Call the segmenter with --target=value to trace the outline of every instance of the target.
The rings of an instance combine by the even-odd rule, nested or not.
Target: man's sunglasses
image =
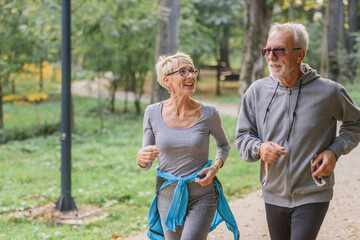
[[[184,68],[182,68],[178,70],[170,73],[165,75],[168,76],[169,76],[178,72],[179,72],[179,74],[183,77],[188,77],[188,76],[190,72],[196,77],[199,75],[200,71],[200,69],[191,69],[191,70]]]
[[[268,58],[268,56],[269,58],[271,51],[276,58],[281,58],[285,56],[286,52],[286,51],[291,50],[299,50],[303,48],[295,48],[291,49],[281,48],[272,48],[274,49],[268,48],[263,48],[261,51],[263,57]]]

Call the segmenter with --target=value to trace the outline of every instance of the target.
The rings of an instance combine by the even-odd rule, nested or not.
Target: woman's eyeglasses
[[[196,77],[199,75],[200,71],[200,69],[191,69],[191,70],[184,68],[182,68],[178,70],[170,73],[165,75],[168,76],[169,76],[178,72],[179,72],[179,74],[183,77],[188,77],[188,76],[190,72]]]
[[[268,48],[263,48],[261,51],[263,57],[267,58],[271,55],[270,54],[271,51],[276,58],[281,58],[285,56],[286,52],[286,51],[291,50],[299,50],[303,48],[295,48],[291,49],[281,48],[272,48],[274,49]]]

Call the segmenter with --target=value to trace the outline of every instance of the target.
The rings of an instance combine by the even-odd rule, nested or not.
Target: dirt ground
[[[360,145],[349,154],[339,158],[335,171],[335,179],[334,196],[317,239],[320,240],[344,240],[355,239],[360,240]],[[261,189],[247,195],[242,198],[233,200],[229,203],[233,212],[239,228],[241,236],[241,240],[263,240],[270,239],[267,228],[265,216],[264,205],[262,198]],[[94,85],[84,82],[78,82],[73,84],[72,89],[72,94],[86,96],[91,95],[98,96],[97,89],[98,84]],[[229,240],[234,239],[232,235],[226,228],[223,222],[208,236],[208,240]],[[219,111],[221,115],[237,116],[238,110],[236,105],[222,104],[213,103]],[[148,239],[145,230],[140,233],[134,233],[130,236],[126,238],[117,238],[123,240],[143,240]],[[122,95],[120,91],[116,96],[121,99]]]

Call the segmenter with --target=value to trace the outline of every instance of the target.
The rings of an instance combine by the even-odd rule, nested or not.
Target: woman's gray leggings
[[[189,193],[189,197],[187,211],[185,218],[185,222],[183,226],[177,226],[176,232],[169,230],[165,230],[165,220],[173,197],[173,193],[176,186],[175,184],[171,184],[159,191],[157,199],[157,204],[162,226],[164,230],[166,240],[206,240],[216,210],[218,198],[216,189],[214,183],[212,183],[207,186],[203,187],[197,183],[193,182],[187,184]]]

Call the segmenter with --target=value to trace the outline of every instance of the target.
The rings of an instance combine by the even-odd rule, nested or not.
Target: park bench
[[[224,82],[227,81],[239,81],[239,73],[230,71],[224,71],[221,73],[220,80]]]

